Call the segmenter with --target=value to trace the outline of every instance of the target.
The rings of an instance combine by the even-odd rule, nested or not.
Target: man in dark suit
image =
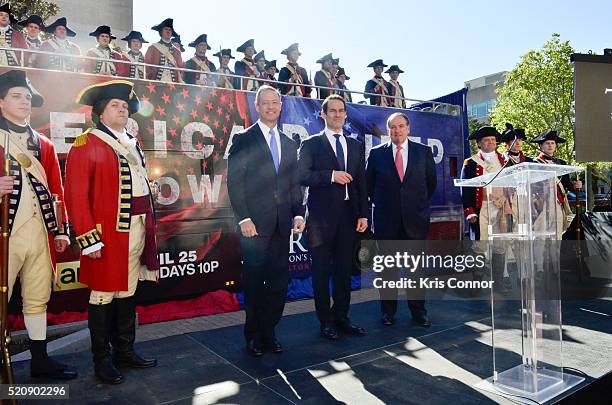
[[[260,357],[266,349],[276,353],[282,352],[283,348],[275,336],[275,327],[282,315],[288,283],[288,248],[291,232],[301,233],[304,228],[302,193],[298,180],[297,163],[297,144],[276,128],[281,109],[281,97],[278,91],[270,86],[264,85],[258,89],[255,99],[256,109],[259,114],[259,120],[249,128],[235,135],[229,152],[227,185],[230,200],[240,227],[243,262],[243,285],[245,297],[246,320],[244,330],[248,353]]]
[[[366,173],[369,194],[373,207],[373,231],[377,240],[426,240],[428,235],[431,209],[429,203],[437,184],[435,164],[430,147],[408,140],[410,125],[408,117],[402,113],[392,113],[387,120],[387,129],[391,140],[372,149],[368,158]],[[393,324],[397,306],[397,289],[381,290],[381,307],[383,324],[389,326]],[[431,324],[428,318],[424,300],[407,300],[414,322],[428,328]],[[396,278],[398,273],[385,270],[382,278]]]
[[[324,131],[305,140],[300,149],[298,162],[300,181],[303,186],[308,186],[308,237],[312,262],[312,273],[316,312],[321,325],[321,334],[332,341],[338,338],[337,328],[344,333],[360,336],[366,334],[364,329],[351,323],[348,317],[351,287],[351,273],[353,262],[353,250],[357,232],[363,233],[367,228],[367,186],[365,180],[364,149],[362,144],[357,140],[343,136],[343,126],[346,119],[346,103],[340,95],[332,95],[323,100],[321,117],[326,121],[326,127]],[[330,307],[329,284],[329,276],[333,276],[333,306]]]

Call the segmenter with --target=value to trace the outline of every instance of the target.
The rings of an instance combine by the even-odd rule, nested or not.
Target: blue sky
[[[388,65],[397,64],[406,72],[399,77],[408,98],[429,99],[461,89],[466,80],[513,68],[527,50],[539,48],[556,31],[578,51],[585,52],[591,49],[601,54],[604,47],[612,47],[612,1],[523,0],[513,1],[478,0],[462,1],[390,1],[340,0],[280,1],[276,0],[256,1],[233,0],[229,1],[190,1],[134,0],[134,29],[141,31],[148,41],[157,41],[159,36],[149,28],[168,17],[174,18],[175,29],[181,36],[185,45],[202,33],[206,33],[211,47],[210,56],[220,48],[232,48],[233,54],[238,46],[250,38],[254,38],[257,51],[264,49],[267,59],[277,59],[277,66],[283,66],[287,60],[279,53],[292,42],[299,42],[302,55],[298,62],[314,75],[319,66],[314,61],[332,51],[352,79],[347,82],[348,88],[362,91],[373,70],[365,66],[381,57]],[[186,48],[185,60],[193,55],[193,48]]]

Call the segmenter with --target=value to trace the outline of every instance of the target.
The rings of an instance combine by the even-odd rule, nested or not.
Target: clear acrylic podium
[[[554,251],[559,252],[561,235],[557,235],[557,177],[582,170],[576,166],[529,163],[523,163],[503,169],[500,174],[490,173],[471,179],[455,180],[455,185],[462,187],[485,187],[481,215],[488,214],[488,227],[481,227],[481,248],[490,263],[493,286],[491,293],[492,323],[493,376],[477,384],[478,388],[509,396],[516,400],[528,399],[543,403],[580,383],[585,379],[563,372],[561,303],[560,288],[560,264],[558,260],[548,260],[545,264],[543,257],[559,257]]]

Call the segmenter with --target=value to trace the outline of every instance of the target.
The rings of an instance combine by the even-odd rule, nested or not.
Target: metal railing
[[[56,71],[66,71],[77,73],[116,78],[122,76],[113,76],[88,72],[83,69],[84,61],[103,62],[111,62],[115,64],[123,64],[142,68],[144,78],[130,78],[144,81],[155,82],[160,81],[147,79],[147,68],[159,69],[177,72],[181,78],[179,83],[192,86],[215,88],[223,88],[215,85],[217,81],[211,85],[185,83],[179,73],[190,73],[203,74],[215,78],[224,77],[236,80],[247,80],[279,86],[289,86],[332,91],[337,94],[341,95],[345,93],[361,95],[366,99],[372,96],[403,100],[407,105],[404,109],[436,113],[448,115],[461,115],[461,106],[453,104],[429,100],[424,100],[373,93],[350,89],[342,89],[311,84],[285,82],[255,77],[247,77],[239,75],[217,72],[206,72],[199,70],[159,65],[137,62],[103,58],[65,53],[51,52],[29,49],[12,48],[0,46],[0,52],[10,51],[21,54],[19,66],[26,69]],[[44,55],[57,58],[66,58],[75,60],[74,65],[78,70],[58,70],[47,67],[27,66],[26,62],[26,55],[28,60],[30,55]],[[431,107],[419,107],[423,104],[431,104]],[[236,88],[233,90],[246,91],[253,91]],[[408,102],[414,103],[408,107]],[[401,108],[392,106],[386,108]]]

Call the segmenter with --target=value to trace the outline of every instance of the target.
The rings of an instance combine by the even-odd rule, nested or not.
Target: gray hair
[[[280,102],[281,100],[281,95],[279,91],[275,88],[269,85],[265,85],[260,86],[257,91],[255,97],[255,104],[258,104],[258,101],[260,97],[261,96],[259,95],[265,91],[272,91],[276,93],[279,99]]]
[[[399,112],[394,112],[396,113],[392,113],[388,118],[386,122],[386,127],[389,128],[391,123],[395,118],[400,117],[404,118],[404,121],[405,119],[407,125],[410,125],[410,121],[408,117],[405,113]]]

